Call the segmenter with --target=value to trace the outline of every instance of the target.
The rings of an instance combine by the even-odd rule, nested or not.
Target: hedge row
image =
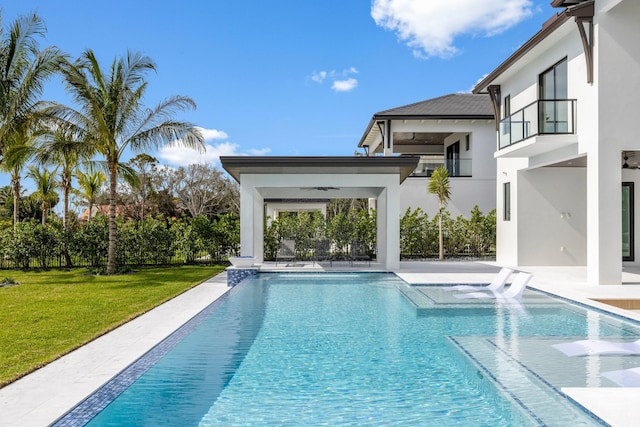
[[[164,220],[148,217],[142,221],[125,221],[118,219],[117,238],[117,261],[119,266],[180,264],[187,263],[221,261],[225,260],[231,255],[239,255],[239,219],[234,215],[221,215],[218,219],[210,220],[206,217],[188,218],[177,220]],[[83,266],[101,268],[106,265],[108,245],[108,222],[106,216],[101,215],[72,231],[65,232],[59,222],[48,223],[44,225],[34,220],[17,223],[15,227],[4,230],[0,235],[1,244],[2,242],[0,268],[42,268],[68,266]]]
[[[479,257],[495,255],[496,229],[495,208],[485,216],[476,205],[472,210],[468,219],[460,215],[453,219],[447,211],[443,215],[443,230],[445,255],[454,257],[465,256]],[[436,214],[431,220],[427,214],[419,208],[415,210],[407,209],[400,222],[401,255],[405,258],[428,258],[438,255],[438,218]]]

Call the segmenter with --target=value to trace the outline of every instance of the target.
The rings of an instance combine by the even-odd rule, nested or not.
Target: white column
[[[393,133],[391,127],[391,120],[386,120],[384,127],[384,139],[383,137],[384,143],[384,156],[393,156]]]
[[[256,262],[260,263],[264,262],[264,199],[257,189],[254,189],[253,204],[253,256],[256,257]]]
[[[256,256],[256,262],[264,262],[263,236],[264,234],[263,225],[264,215],[263,198],[259,193],[253,184],[252,180],[247,177],[243,176],[240,187],[240,225],[241,255],[246,256]]]
[[[392,182],[379,194],[377,201],[377,223],[378,261],[384,264],[387,270],[395,270],[399,269],[400,263],[400,227],[399,223],[400,219],[399,204],[399,184],[396,182]],[[396,175],[392,175],[393,178],[398,179]]]
[[[380,194],[377,199],[376,223],[377,233],[376,237],[377,245],[377,251],[376,255],[377,261],[387,266],[388,255],[387,236],[388,238],[387,219],[387,191],[385,187]]]
[[[621,284],[622,274],[622,251],[621,186],[620,151],[612,148],[603,148],[601,143],[598,150],[589,151],[588,157],[587,182],[587,281],[592,284]]]

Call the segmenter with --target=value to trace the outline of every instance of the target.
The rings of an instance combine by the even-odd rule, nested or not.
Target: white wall
[[[497,208],[496,217],[497,222],[496,251],[496,260],[500,265],[513,266],[518,266],[519,255],[518,214],[519,210],[518,199],[519,201],[518,189],[519,175],[518,170],[525,168],[528,164],[527,159],[521,158],[497,158],[497,180],[495,190],[497,194],[496,201]],[[511,210],[511,218],[508,222],[504,220],[504,183],[510,183]]]
[[[586,201],[586,168],[570,168],[548,167],[519,172],[517,188],[518,192],[517,208],[518,212],[518,265],[582,266],[586,265],[587,226]]]

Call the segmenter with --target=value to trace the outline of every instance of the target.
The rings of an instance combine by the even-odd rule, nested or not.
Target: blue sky
[[[163,149],[151,154],[170,166],[184,165],[196,160],[216,162],[219,155],[352,155],[371,117],[375,112],[456,92],[468,92],[481,77],[491,71],[537,31],[556,10],[550,7],[550,0],[201,0],[112,0],[105,2],[81,0],[9,0],[1,6],[4,26],[21,14],[36,11],[46,22],[48,33],[41,46],[56,45],[75,58],[86,48],[92,48],[106,69],[114,57],[124,55],[127,50],[139,51],[155,59],[158,73],[149,76],[148,107],[162,99],[177,94],[191,96],[198,105],[197,110],[180,116],[202,127],[207,138],[207,153],[202,156],[181,149]],[[45,99],[69,102],[57,80],[47,84]]]

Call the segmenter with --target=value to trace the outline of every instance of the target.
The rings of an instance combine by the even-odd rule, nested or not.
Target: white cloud
[[[341,80],[336,80],[333,82],[332,89],[337,92],[343,92],[350,91],[356,88],[358,83],[357,79],[351,78],[347,78],[349,79]]]
[[[331,88],[335,91],[339,92],[350,91],[356,88],[358,83],[357,79],[348,76],[359,73],[355,67],[350,67],[341,71],[335,71],[337,70],[315,72],[311,74],[311,79],[315,82],[321,84],[327,77],[333,81]]]
[[[270,150],[269,148],[256,149],[252,148],[245,151],[240,150],[240,145],[227,141],[214,144],[206,143],[204,152],[200,152],[196,150],[173,144],[166,145],[160,148],[158,152],[158,157],[173,166],[185,166],[197,163],[205,163],[220,164],[220,156],[227,156],[250,155],[259,156],[267,154]],[[227,139],[227,134],[222,131],[202,129],[206,141],[217,139]]]
[[[205,141],[208,141],[216,139],[227,139],[228,137],[227,133],[226,132],[213,129],[198,128],[202,134]]]
[[[502,32],[524,20],[532,14],[533,10],[532,0],[373,0],[371,14],[377,25],[395,32],[400,40],[406,42],[408,46],[414,49],[414,55],[418,57],[429,57],[434,56],[446,58],[459,52],[454,43],[454,38],[464,34],[493,36]]]
[[[321,71],[319,72],[314,72],[311,77],[312,80],[318,83],[322,83],[327,76],[327,72],[325,71]]]

